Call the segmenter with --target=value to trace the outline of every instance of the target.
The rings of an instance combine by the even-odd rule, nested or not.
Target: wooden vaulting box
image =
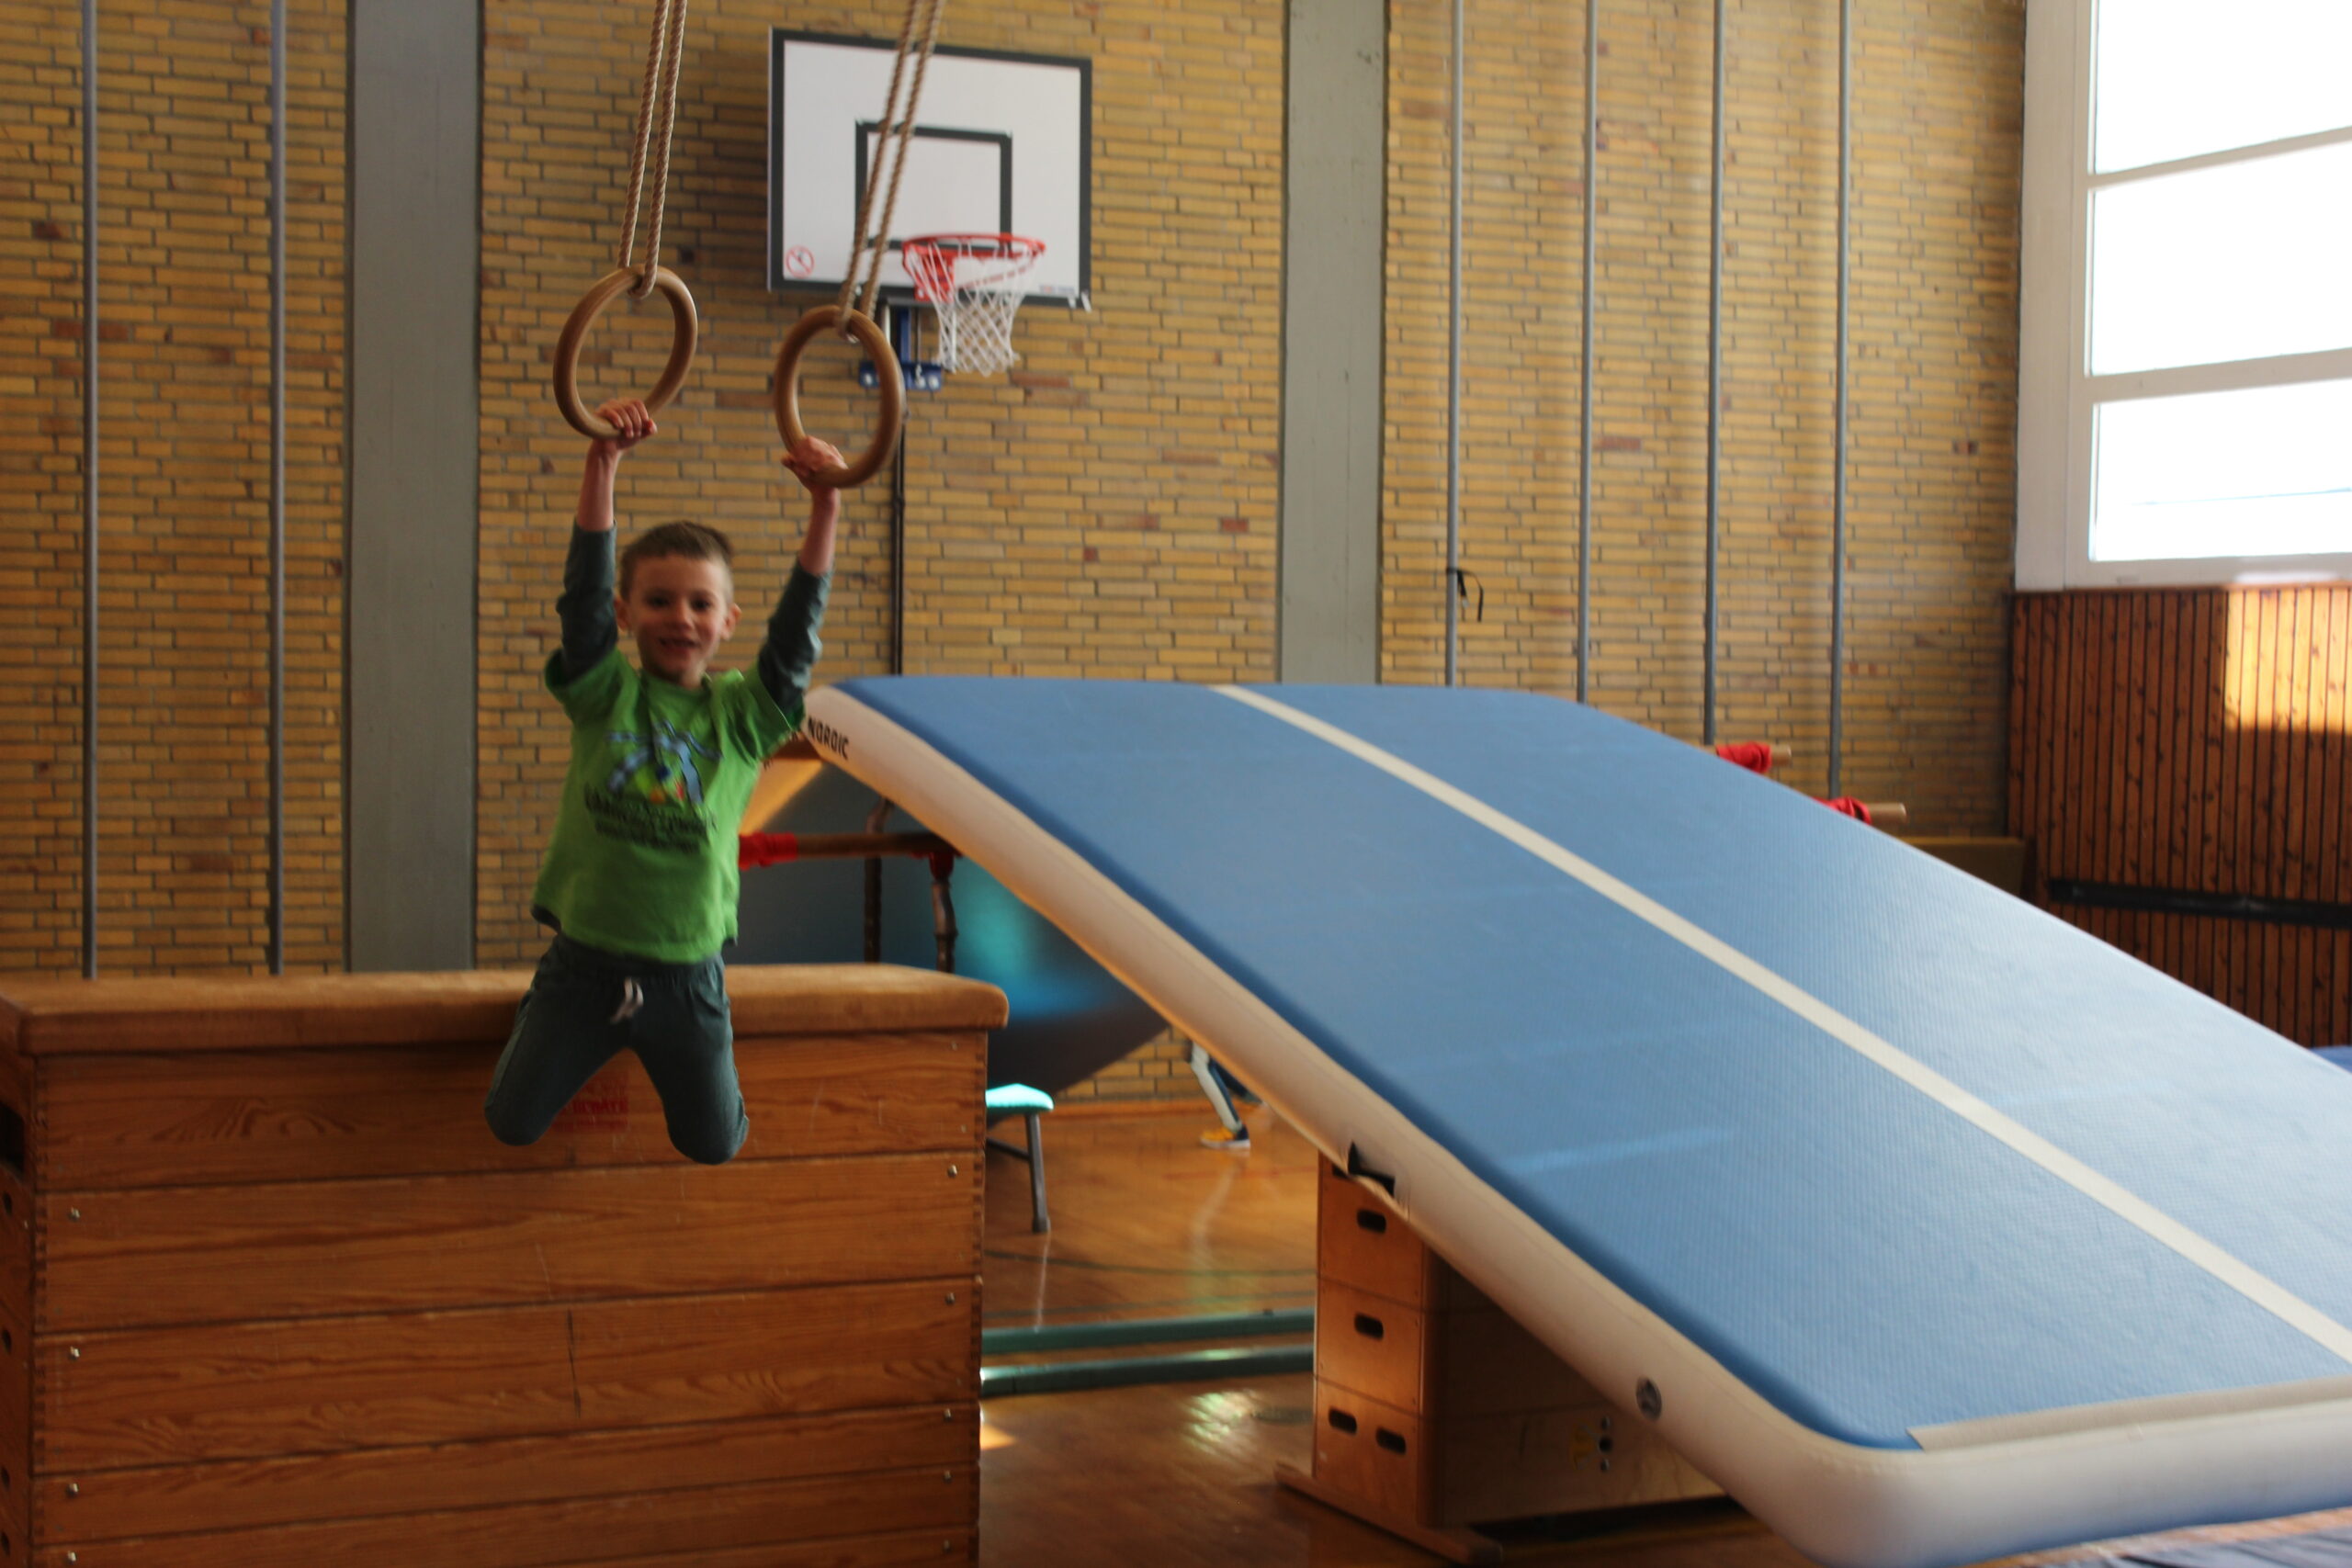
[[[1718,1495],[1720,1490],[1635,1421],[1623,1420],[1604,1396],[1438,1257],[1380,1195],[1326,1164],[1319,1190],[1314,1449],[1311,1472],[1281,1468],[1283,1483],[1459,1563],[1500,1562],[1500,1547],[1475,1528],[1477,1524]]]
[[[751,1138],[729,1167],[694,1167],[670,1149],[657,1098],[631,1056],[599,1077],[537,1146],[512,1150],[489,1136],[480,1106],[526,976],[487,974],[15,983],[0,1008],[0,1568],[540,1568],[591,1563],[648,1568],[868,1568],[975,1558],[983,1050],[1006,1005],[990,987],[912,970],[854,967],[737,968],[729,976]]]

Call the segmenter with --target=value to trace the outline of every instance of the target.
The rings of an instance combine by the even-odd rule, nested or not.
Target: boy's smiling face
[[[619,626],[635,637],[643,671],[689,689],[699,685],[717,649],[734,630],[740,616],[729,570],[719,561],[676,556],[655,556],[635,561],[627,589],[616,602]]]

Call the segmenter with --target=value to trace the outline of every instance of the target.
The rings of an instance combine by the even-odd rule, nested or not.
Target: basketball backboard
[[[1084,60],[939,47],[930,62],[881,277],[886,299],[903,302],[914,294],[898,249],[906,238],[943,232],[1010,232],[1043,241],[1046,249],[1029,280],[1028,300],[1083,304],[1089,288],[1091,62]],[[769,288],[775,289],[836,290],[850,263],[860,193],[873,170],[895,57],[895,42],[775,29],[771,44],[770,120]],[[877,193],[870,222],[879,225],[887,184]]]

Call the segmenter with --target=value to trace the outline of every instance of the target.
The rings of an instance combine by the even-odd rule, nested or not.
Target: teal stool
[[[1049,1232],[1041,1144],[1041,1116],[1055,1110],[1051,1095],[1022,1084],[1008,1084],[986,1089],[985,1103],[988,1124],[1018,1114],[1026,1123],[1026,1148],[992,1136],[986,1138],[987,1145],[1026,1162],[1029,1166],[1033,1212],[1033,1232]]]

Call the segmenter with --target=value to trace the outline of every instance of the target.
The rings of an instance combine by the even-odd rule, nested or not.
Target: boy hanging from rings
[[[841,465],[840,453],[814,436],[796,441],[785,463],[810,492],[809,522],[752,675],[707,668],[738,620],[729,541],[717,530],[689,522],[663,523],[621,551],[615,592],[614,488],[621,456],[656,431],[645,402],[628,399],[596,411],[616,434],[590,444],[560,600],[561,645],[546,664],[545,682],[572,723],[571,759],[553,833],[534,891],[534,917],[556,931],[521,1005],[484,1104],[491,1131],[508,1145],[535,1143],[582,1086],[624,1048],[635,1050],[661,1097],[673,1145],[697,1163],[723,1164],[740,1149],[749,1127],[736,1072],[721,953],[737,930],[737,829],[764,760],[797,730],[820,642],[839,510],[838,491],[813,482],[812,475]],[[635,638],[636,666],[619,651],[618,630]]]

